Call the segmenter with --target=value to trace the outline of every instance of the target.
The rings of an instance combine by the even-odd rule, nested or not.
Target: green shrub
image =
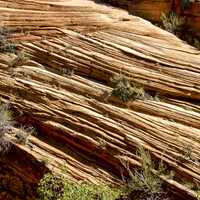
[[[56,176],[52,174],[48,173],[49,174],[44,175],[43,179],[40,181],[39,186],[37,191],[38,191],[39,200],[98,200],[113,200],[117,199],[120,195],[120,191],[116,190],[104,185],[97,185],[85,183],[78,184],[67,180],[65,178]]]
[[[43,179],[40,180],[39,186],[37,190],[39,197],[40,200],[58,200],[62,199],[64,192],[64,184],[62,179],[58,177],[51,175],[53,174],[48,173],[44,175]]]
[[[113,86],[112,95],[118,97],[121,101],[126,102],[137,99],[143,99],[145,94],[145,91],[143,86],[142,85],[132,81],[128,80],[124,75],[120,74],[115,76],[111,79],[111,81]]]

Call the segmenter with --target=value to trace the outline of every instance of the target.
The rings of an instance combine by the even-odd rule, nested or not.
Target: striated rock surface
[[[10,40],[18,44],[18,48],[28,55],[29,60],[18,62],[13,54],[5,53],[0,53],[0,94],[3,102],[9,102],[15,120],[19,123],[34,126],[38,135],[30,136],[29,145],[24,146],[14,143],[10,152],[1,159],[0,178],[0,184],[3,189],[0,192],[0,199],[35,199],[35,193],[34,188],[42,176],[48,169],[63,173],[71,179],[76,181],[107,182],[115,184],[121,184],[121,175],[127,173],[122,164],[128,161],[130,168],[139,167],[141,159],[136,155],[136,150],[139,145],[150,151],[153,157],[158,160],[162,159],[167,164],[169,169],[176,172],[176,179],[172,180],[165,176],[160,176],[169,186],[172,192],[182,195],[177,199],[195,199],[196,193],[185,186],[188,181],[196,185],[200,184],[200,103],[200,52],[167,32],[138,17],[129,15],[126,11],[100,4],[87,0],[30,0],[8,0],[0,2],[0,16],[2,24],[11,30]],[[109,78],[120,73],[126,75],[129,79],[141,83],[153,94],[159,94],[162,98],[151,98],[124,103],[110,95],[112,90]],[[186,147],[191,147],[191,159],[182,161]],[[14,139],[15,128],[10,136]],[[31,188],[29,194],[24,192]],[[62,171],[64,165],[67,169]],[[15,188],[13,182],[17,183]]]
[[[131,13],[141,17],[145,19],[150,20],[154,22],[158,22],[162,21],[160,20],[162,13],[167,13],[172,10],[175,11],[178,16],[185,17],[185,23],[188,27],[189,30],[193,32],[194,35],[200,36],[200,1],[198,0],[193,1],[189,1],[189,4],[186,3],[188,1],[180,0],[103,0],[103,1],[111,4],[117,6],[121,7],[127,10]],[[185,1],[185,5],[184,4]]]

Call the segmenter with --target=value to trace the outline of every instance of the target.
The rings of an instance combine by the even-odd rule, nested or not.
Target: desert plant
[[[40,181],[39,186],[37,190],[38,195],[40,200],[58,200],[62,198],[64,193],[64,184],[62,178],[57,177],[50,173],[48,173],[44,175],[44,176]]]
[[[0,105],[0,153],[3,154],[7,152],[10,148],[10,141],[6,138],[5,134],[11,129],[11,114],[8,110],[8,105],[6,104],[2,105]]]
[[[186,145],[183,149],[183,156],[185,160],[192,160],[193,159],[192,156],[192,145]]]
[[[85,183],[78,184],[70,181],[60,176],[60,177],[54,175],[50,173],[44,175],[43,179],[40,181],[38,189],[38,195],[40,200],[98,200],[113,200],[117,199],[120,195],[120,191],[118,190],[113,189],[108,186],[102,185],[97,185]]]
[[[60,71],[63,76],[73,76],[74,74],[74,69],[72,68],[61,68]]]
[[[190,144],[183,146],[183,149],[182,147],[180,154],[181,152],[181,155],[177,157],[177,160],[183,163],[186,162],[191,162],[196,165],[200,165],[197,163],[199,163],[198,159],[195,159],[195,158],[192,153],[193,153],[192,145]]]
[[[66,182],[65,188],[65,192],[63,200],[97,200],[95,199],[104,200],[114,200],[119,197],[119,192],[114,190],[107,186],[90,184],[85,183],[81,184],[77,184],[70,182]]]
[[[8,52],[15,53],[16,51],[16,45],[10,41],[9,41],[8,37],[9,39],[10,31],[8,29],[2,26],[0,28],[0,52]]]
[[[26,127],[22,126],[17,132],[15,136],[17,139],[17,143],[25,145],[28,143],[28,137],[33,134],[35,134],[35,129],[32,127]]]
[[[185,19],[182,17],[177,16],[174,12],[168,12],[170,13],[165,14],[167,13],[162,13],[161,16],[161,21],[163,28],[169,32],[173,33],[177,35],[179,35],[182,30],[185,23]]]
[[[29,59],[28,55],[23,51],[19,51],[17,54],[17,55],[9,64],[10,67],[15,67],[23,65],[27,63]]]
[[[150,156],[149,152],[144,150],[144,148],[140,147],[139,147],[138,151],[139,155],[141,158],[141,170],[135,170],[134,174],[129,168],[129,166],[125,165],[125,166],[128,171],[130,176],[130,180],[125,184],[124,193],[129,195],[131,199],[136,200],[161,200],[165,199],[165,195],[166,195],[163,189],[163,183],[159,176],[157,176],[164,172],[165,168],[163,162],[160,163],[158,169],[158,173],[154,175],[153,170],[155,169],[155,165]]]
[[[113,86],[112,95],[118,97],[121,101],[126,102],[137,99],[141,99],[144,98],[145,92],[144,87],[140,84],[133,81],[131,81],[124,76],[125,75],[120,74],[111,78],[111,82]]]

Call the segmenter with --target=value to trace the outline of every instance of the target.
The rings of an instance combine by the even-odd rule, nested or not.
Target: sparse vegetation
[[[17,138],[17,143],[25,145],[28,143],[28,137],[33,134],[35,133],[35,131],[33,127],[29,127],[27,128],[22,126],[17,132],[15,137]]]
[[[199,166],[199,160],[194,158],[194,156],[192,154],[193,149],[191,144],[184,146],[182,150],[181,151],[181,155],[176,159],[179,161],[183,163],[188,162],[192,162],[194,164]]]
[[[161,21],[163,28],[169,32],[174,33],[174,34],[179,35],[181,32],[185,24],[185,19],[182,17],[177,16],[174,12],[170,11],[172,12],[170,12],[166,14],[167,13],[162,13],[161,17]]]
[[[186,160],[192,160],[192,146],[191,145],[187,145],[183,150],[183,158]]]
[[[151,158],[150,154],[141,147],[140,147],[138,152],[142,160],[142,169],[138,171],[137,170],[133,173],[129,168],[128,166],[125,166],[127,169],[129,173],[130,177],[130,179],[126,185],[125,189],[125,193],[127,193],[132,196],[131,197],[130,199],[135,200],[156,200],[156,199],[160,200],[160,199],[164,200],[166,195],[163,189],[163,183],[161,179],[160,179],[158,175],[160,173],[164,174],[165,168],[163,162],[160,163],[158,168],[158,174],[157,174],[153,174],[152,170],[155,169],[155,165]]]
[[[23,51],[19,51],[17,54],[16,58],[14,58],[11,62],[10,64],[9,62],[9,66],[14,68],[15,67],[20,66],[26,64],[29,59],[28,55]]]
[[[74,69],[72,68],[61,68],[60,71],[63,76],[73,76],[74,74]]]
[[[64,186],[63,179],[55,176],[52,174],[48,173],[44,175],[44,176],[41,180],[39,184],[38,190],[37,190],[39,197],[40,200],[58,200],[62,199],[62,198],[64,194]]]
[[[131,81],[123,75],[121,74],[114,76],[111,80],[113,86],[112,95],[118,97],[121,101],[126,102],[137,99],[142,99],[145,97],[145,93],[144,86],[140,84],[133,81]]]
[[[185,18],[180,16],[177,16],[175,12],[171,11],[168,13],[162,13],[161,18],[161,27],[170,32],[174,34],[183,40],[187,41],[189,44],[199,49],[200,49],[200,40],[196,33],[192,29],[186,22]],[[188,0],[182,0],[181,3],[183,9],[187,8],[189,5],[190,1]]]
[[[2,26],[0,26],[0,52],[6,52],[15,53],[16,51],[16,45],[9,40],[10,32],[8,29]]]
[[[158,176],[163,175],[169,179],[173,179],[176,173],[172,170],[169,171],[166,166],[162,161],[156,164],[153,162],[150,154],[147,150],[146,152],[143,147],[139,147],[138,152],[140,154],[138,154],[141,158],[141,170],[137,170],[133,173],[130,169],[128,165],[123,162],[122,163],[127,170],[128,170],[130,177],[130,179],[125,186],[124,191],[125,196],[128,196],[128,200],[168,200],[169,198],[169,194],[166,190],[164,183],[160,178],[161,177]],[[187,182],[187,179],[186,181],[182,183],[186,187],[191,190],[195,190],[196,186],[195,187],[195,183]],[[197,199],[200,200],[200,194],[198,190],[197,193]],[[187,152],[191,152],[188,148]],[[186,154],[190,157],[190,153]]]
[[[70,24],[75,27],[74,31],[67,30],[61,27],[58,39],[54,38],[59,30],[59,25],[55,31],[50,27],[44,27],[41,23],[36,30],[28,28],[27,21],[23,27],[31,30],[33,36],[39,36],[46,33],[50,30],[50,40],[45,42],[37,41],[32,45],[24,42],[22,46],[29,49],[34,54],[38,64],[33,62],[29,68],[25,69],[14,70],[14,67],[21,66],[27,62],[28,58],[24,51],[19,52],[14,60],[9,65],[13,72],[20,73],[23,78],[12,79],[11,73],[6,73],[5,78],[2,82],[2,94],[7,98],[16,98],[15,102],[11,100],[16,111],[24,107],[24,111],[15,114],[21,122],[35,122],[41,132],[45,132],[44,137],[38,138],[36,145],[41,148],[40,152],[46,148],[46,155],[52,158],[57,156],[50,165],[57,167],[61,160],[67,159],[74,166],[81,162],[81,166],[91,165],[83,172],[92,176],[96,174],[103,178],[106,174],[103,170],[113,165],[113,174],[117,171],[119,164],[117,160],[120,156],[120,152],[127,153],[130,160],[137,164],[141,161],[141,168],[132,172],[126,165],[130,177],[125,186],[123,192],[119,189],[114,189],[106,185],[97,185],[86,183],[75,183],[61,176],[50,173],[45,174],[38,186],[38,200],[117,200],[121,199],[144,200],[167,200],[163,182],[158,175],[164,175],[166,168],[162,161],[158,165],[154,163],[149,152],[139,147],[139,158],[131,151],[136,143],[152,145],[151,149],[157,155],[164,147],[168,153],[166,160],[177,173],[177,177],[182,175],[189,179],[196,181],[198,177],[197,167],[193,167],[191,163],[183,163],[187,161],[193,161],[198,147],[197,126],[194,125],[199,112],[186,112],[180,108],[182,104],[195,107],[198,111],[198,80],[196,80],[198,70],[197,51],[189,48],[184,51],[185,45],[175,40],[168,45],[164,41],[162,46],[162,41],[167,38],[151,27],[144,30],[147,23],[141,22],[141,27],[130,35],[135,27],[128,29],[133,20],[136,25],[140,24],[137,19],[130,18],[130,22],[122,26],[119,24],[122,13],[118,18],[102,16],[103,9],[98,8],[100,14],[85,15],[92,23],[92,16],[96,17],[100,16],[101,20],[93,19],[98,22],[93,29],[102,29],[107,28],[108,22],[114,18],[115,26],[112,40],[108,39],[112,32],[104,31],[102,39],[96,34],[85,34],[89,31],[80,24],[76,27],[73,21],[82,21],[77,19],[66,19],[66,23]],[[71,64],[75,55],[80,57],[70,66],[87,56],[87,47],[93,52],[91,56],[95,59],[97,54],[102,53],[94,67],[98,64],[104,66],[109,65],[109,61],[116,59],[122,60],[127,59],[128,64],[136,63],[150,73],[149,77],[144,77],[145,84],[149,84],[148,88],[153,87],[169,96],[168,103],[158,103],[162,100],[158,94],[149,95],[144,85],[138,83],[121,74],[114,76],[111,81],[113,86],[112,92],[105,93],[105,99],[111,94],[123,102],[127,102],[154,96],[155,103],[136,102],[130,109],[119,108],[116,104],[106,104],[90,93],[94,91],[109,90],[104,81],[95,83],[91,76],[92,84],[88,81],[88,88],[81,85],[81,76],[74,88],[80,83],[80,89],[77,96],[64,82],[62,91],[56,94],[56,89],[61,87],[62,82],[55,76],[59,73],[64,76],[71,76],[75,73],[73,69],[64,68],[55,70],[66,63],[66,67],[70,65],[67,60],[72,59]],[[0,110],[0,153],[9,151],[10,142],[6,137],[7,133],[11,127],[11,116],[7,105],[1,105]],[[33,168],[40,170],[46,170],[45,166],[38,165],[39,149],[36,158],[30,155],[26,156],[32,160],[22,163],[26,158],[12,163],[13,159],[8,160],[12,165],[6,172],[9,179],[9,172],[15,176],[14,168],[23,167],[22,171],[29,172],[34,172]],[[162,14],[161,20],[165,29],[170,32],[179,35],[185,23],[184,18],[177,17],[175,13]],[[3,28],[0,32],[0,52],[14,52],[14,46],[9,40],[9,33]],[[22,127],[15,134],[16,141],[20,144],[26,145],[29,141],[29,136],[35,131],[31,128]],[[60,55],[61,51],[56,52],[64,42],[74,38],[71,44],[76,44],[72,58],[67,53],[65,58]],[[179,154],[183,162],[181,166],[176,165],[175,158],[181,141],[194,141],[195,151],[192,151],[192,146],[185,146]],[[48,45],[55,49],[55,55],[45,62],[46,52],[43,48],[47,49]],[[32,67],[33,81],[25,80],[26,71]],[[182,51],[185,58],[173,62],[173,52],[177,52],[179,58]],[[2,56],[2,73],[7,70],[6,61],[8,56]],[[47,71],[39,72],[39,62],[47,65]],[[133,44],[136,50],[144,55],[140,57],[139,53],[134,56],[130,49]],[[30,98],[23,98],[29,94],[36,94],[33,104]],[[42,75],[46,73],[45,79],[49,83],[42,86]],[[44,156],[40,161],[47,165],[50,160]],[[191,189],[196,188],[191,182],[184,185]],[[170,116],[176,120],[173,124],[166,120]],[[89,163],[97,159],[96,167],[98,171],[91,169],[96,165]],[[109,56],[104,63],[103,56],[106,52]],[[148,53],[152,49],[152,59],[148,59]],[[26,113],[31,111],[30,105],[34,105],[34,113]],[[17,156],[23,149],[26,155],[26,148],[19,148]],[[191,124],[191,135],[186,133]],[[121,37],[120,41],[115,45],[114,40]],[[20,180],[22,186],[26,184],[26,180]],[[200,200],[200,190],[196,194],[198,200]],[[37,59],[35,52],[40,54],[41,59]],[[169,181],[172,187],[180,186]],[[189,55],[193,61],[186,62]],[[190,76],[186,78],[189,73],[196,81],[191,80]],[[147,45],[153,42],[152,46],[146,49]],[[76,6],[78,15],[83,17]],[[27,93],[27,88],[35,90]],[[85,101],[83,93],[88,93]],[[19,35],[22,41],[27,39]],[[113,69],[117,64],[113,60]],[[112,64],[108,73],[112,73]],[[154,62],[161,62],[159,67]],[[176,173],[171,170],[171,177]],[[182,73],[181,81],[177,80]],[[21,177],[23,173],[15,173]],[[89,57],[84,63],[90,62]],[[106,178],[111,179],[112,173],[110,175]],[[189,0],[182,0],[187,4]],[[170,83],[164,82],[168,78]],[[120,31],[122,27],[127,30]],[[33,66],[38,66],[36,71]],[[130,119],[133,115],[136,119]],[[57,10],[56,16],[60,15]],[[37,78],[36,72],[40,73]],[[42,15],[41,20],[46,16]],[[102,113],[106,113],[104,118]],[[152,37],[153,33],[157,36]],[[62,11],[67,9],[63,7]],[[105,75],[106,69],[103,69]],[[86,150],[90,148],[91,152]],[[27,164],[27,168],[23,166]]]
[[[101,185],[97,185],[86,183],[80,183],[82,184],[74,183],[72,182],[67,180],[63,177],[56,176],[50,173],[44,175],[43,179],[40,181],[39,186],[37,191],[38,191],[39,200],[98,200],[113,200],[117,199],[120,195],[120,191],[118,190],[113,189],[107,186]]]
[[[4,104],[5,105],[0,105],[0,153],[2,154],[6,153],[10,149],[10,145],[11,145],[9,140],[7,139],[5,135],[5,134],[10,131],[9,130],[11,127],[11,114],[8,110],[8,105]]]

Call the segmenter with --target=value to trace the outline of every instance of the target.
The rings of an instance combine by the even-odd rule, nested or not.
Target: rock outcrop
[[[177,15],[185,18],[185,25],[187,25],[189,30],[192,31],[194,35],[200,36],[200,2],[199,0],[193,1],[173,0],[158,0],[154,1],[148,0],[117,0],[104,0],[104,2],[110,3],[110,4],[121,7],[127,10],[132,14],[139,16],[143,18],[157,23],[161,21],[161,17],[162,13],[167,13],[171,11],[174,11]],[[185,6],[184,4],[183,2],[185,2]]]
[[[121,175],[127,173],[122,164],[128,161],[130,168],[140,167],[140,159],[136,154],[137,147],[141,145],[151,153],[154,159],[163,160],[167,165],[169,169],[176,172],[176,177],[173,181],[165,176],[160,177],[168,184],[171,191],[182,196],[178,198],[195,199],[195,192],[183,185],[189,181],[196,185],[200,184],[200,124],[199,120],[200,114],[200,72],[200,52],[169,33],[138,17],[129,15],[126,11],[100,4],[87,0],[61,0],[57,1],[49,0],[7,0],[0,2],[0,15],[2,24],[11,31],[9,40],[18,44],[18,48],[30,59],[23,62],[16,61],[16,55],[5,53],[0,53],[0,95],[4,103],[8,102],[13,113],[15,121],[21,124],[29,124],[35,127],[37,135],[29,137],[29,145],[24,146],[14,143],[10,152],[1,159],[0,180],[3,190],[0,194],[0,199],[35,199],[35,194],[33,190],[42,176],[48,169],[63,173],[72,180],[80,181],[85,180],[97,183],[102,181],[117,184],[121,184]],[[160,98],[151,98],[124,103],[111,95],[112,88],[110,82],[112,76],[121,73],[142,84],[152,95],[159,94]],[[183,160],[187,147],[191,148],[190,159]],[[26,194],[27,188],[31,188],[30,193]],[[14,187],[12,181],[19,184]],[[63,172],[63,166],[67,167]]]

